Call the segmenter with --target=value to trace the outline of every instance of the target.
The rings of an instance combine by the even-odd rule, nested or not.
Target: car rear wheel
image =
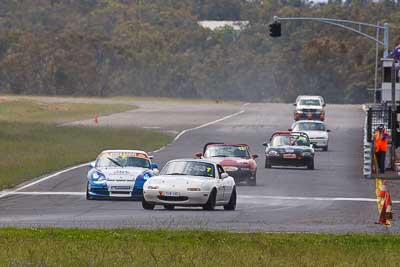
[[[175,206],[173,205],[172,205],[166,204],[168,205],[164,205],[164,208],[168,210],[174,210]]]
[[[146,210],[153,210],[155,206],[155,205],[150,203],[145,200],[142,200],[142,207]]]
[[[266,157],[265,162],[265,168],[271,168],[272,167],[268,159]]]
[[[236,206],[236,202],[237,198],[236,188],[234,187],[229,201],[227,205],[224,205],[224,210],[235,210]]]
[[[203,209],[206,210],[207,210],[211,211],[215,209],[216,203],[216,191],[214,188],[213,191],[212,191],[206,204],[204,206],[203,204]]]
[[[314,160],[315,159],[311,160],[309,164],[308,163],[307,167],[309,170],[314,170]]]

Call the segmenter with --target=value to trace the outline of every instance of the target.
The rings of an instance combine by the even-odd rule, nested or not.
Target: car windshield
[[[304,105],[309,106],[314,105],[312,106],[317,106],[321,105],[320,100],[316,99],[303,99],[301,100],[300,101],[300,105]]]
[[[273,138],[271,144],[273,147],[286,146],[309,146],[309,142],[307,138],[305,136],[299,135],[278,135],[274,137]]]
[[[211,177],[215,177],[215,169],[213,164],[204,162],[190,161],[174,161],[169,163],[162,169],[162,170],[160,174],[163,175],[185,175],[196,176]]]
[[[218,146],[212,145],[214,146],[208,146],[205,152],[204,157],[208,158],[211,157],[235,157],[246,158],[250,158],[250,154],[247,146],[238,146],[216,145]]]
[[[150,168],[150,162],[146,155],[138,153],[106,153],[99,156],[96,162],[96,167],[133,167]]]
[[[323,123],[313,122],[299,122],[294,126],[293,131],[325,131],[325,126]]]

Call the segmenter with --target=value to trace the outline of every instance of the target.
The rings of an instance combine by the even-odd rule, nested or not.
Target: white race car
[[[325,151],[328,151],[329,139],[329,134],[330,130],[326,128],[324,122],[320,121],[306,120],[302,120],[294,123],[291,128],[290,131],[299,132],[305,132],[309,137],[311,144],[313,144],[314,148],[322,148],[324,152]]]
[[[159,176],[155,176],[151,178],[144,184],[143,189],[144,199],[142,203],[143,208],[150,210],[154,209],[155,205],[162,205],[167,209],[173,209],[177,206],[203,207],[206,210],[213,210],[217,206],[223,206],[225,210],[234,210],[236,207],[236,200],[237,194],[234,179],[225,172],[221,165],[211,161],[200,159],[178,159],[169,161],[162,170]]]

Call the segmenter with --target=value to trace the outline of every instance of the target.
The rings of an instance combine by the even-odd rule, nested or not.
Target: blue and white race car
[[[101,153],[94,162],[90,163],[91,168],[87,175],[87,180],[86,199],[91,200],[98,198],[127,198],[141,200],[143,197],[143,185],[147,179],[159,173],[157,165],[151,162],[151,157],[145,152],[137,150],[106,150]]]

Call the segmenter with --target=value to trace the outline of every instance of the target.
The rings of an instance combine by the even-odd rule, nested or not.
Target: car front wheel
[[[153,210],[155,206],[155,205],[150,203],[145,200],[142,200],[142,207],[146,210]]]
[[[203,204],[203,209],[206,210],[211,211],[215,209],[216,203],[216,190],[214,189],[211,193],[207,202],[204,206]]]
[[[236,206],[236,202],[237,198],[236,188],[234,187],[229,201],[227,205],[224,205],[224,210],[235,210]]]
[[[310,170],[314,170],[314,160],[313,158],[307,166],[308,169]]]
[[[266,157],[265,159],[265,168],[271,168],[272,167],[268,159]]]
[[[86,200],[93,200],[93,196],[91,196],[89,192],[89,187],[88,189],[89,185],[90,184],[87,184],[86,191]]]

